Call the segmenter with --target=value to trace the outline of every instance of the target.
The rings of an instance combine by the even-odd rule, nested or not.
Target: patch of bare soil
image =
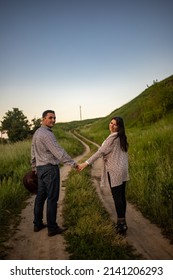
[[[69,255],[66,249],[66,243],[63,235],[57,235],[52,237],[48,237],[46,228],[37,233],[33,232],[33,209],[35,196],[32,196],[28,201],[27,207],[21,212],[21,221],[13,237],[5,244],[7,249],[5,259],[12,260],[65,260],[69,259]],[[142,255],[144,259],[153,260],[151,259],[172,260],[173,258],[173,245],[161,234],[161,230],[155,225],[150,223],[135,207],[128,203],[127,210],[127,217],[128,229],[126,238],[127,242],[133,246],[138,253]],[[112,220],[116,223],[116,212],[109,188],[100,188],[101,160],[97,160],[94,164],[92,170],[92,177],[100,198],[109,213]],[[62,209],[65,192],[65,188],[61,184],[60,199],[59,198],[57,219],[59,226],[63,225]],[[61,177],[61,182],[63,182],[67,177],[71,169],[69,166],[64,166],[60,169]],[[80,160],[89,152],[89,147],[83,143],[86,148],[86,152],[82,155],[76,158],[76,162]],[[44,212],[44,220],[46,221]]]

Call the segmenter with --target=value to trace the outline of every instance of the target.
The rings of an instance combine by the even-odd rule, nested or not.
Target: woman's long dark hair
[[[126,135],[125,130],[124,122],[122,118],[120,117],[113,117],[112,120],[115,120],[117,124],[118,128],[118,135],[120,139],[120,145],[122,150],[126,152],[128,151],[128,144]]]

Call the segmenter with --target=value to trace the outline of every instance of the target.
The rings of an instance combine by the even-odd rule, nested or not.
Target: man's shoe
[[[50,236],[50,237],[55,235],[60,234],[68,229],[66,228],[57,227],[56,229],[52,231],[48,231],[48,236]]]
[[[34,225],[34,232],[38,232],[48,226],[44,224],[40,225],[42,226],[38,226]]]

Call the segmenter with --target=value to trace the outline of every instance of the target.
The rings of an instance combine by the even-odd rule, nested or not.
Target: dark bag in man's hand
[[[36,171],[30,171],[26,173],[23,178],[23,183],[25,187],[30,193],[35,194],[37,193],[38,185],[38,178],[36,173],[34,172]]]

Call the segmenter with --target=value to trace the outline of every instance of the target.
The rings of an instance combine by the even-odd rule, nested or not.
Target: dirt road
[[[47,230],[45,229],[37,233],[33,232],[33,226],[32,222],[33,218],[33,208],[35,196],[33,196],[27,200],[28,204],[21,214],[21,221],[13,237],[5,244],[7,248],[5,259],[12,260],[65,260],[69,259],[69,255],[66,249],[66,244],[63,235],[59,235],[51,237],[47,237]],[[126,240],[136,249],[138,253],[142,254],[143,258],[151,260],[154,259],[173,259],[173,245],[170,245],[169,241],[163,237],[159,228],[152,224],[146,219],[142,215],[140,212],[135,209],[132,205],[128,204],[127,209],[127,220],[129,228],[127,234]],[[92,170],[93,181],[99,194],[100,198],[110,214],[112,220],[116,221],[114,204],[109,189],[104,188],[100,189],[100,175],[101,161],[99,160],[94,163]],[[58,205],[58,225],[63,225],[62,209],[65,192],[65,188],[61,187],[60,197]],[[63,166],[60,171],[61,177],[61,182],[63,182],[67,177],[71,169],[69,166]],[[89,148],[85,143],[86,150],[84,154],[76,158],[77,162],[89,152]],[[44,214],[44,220],[45,218],[45,212]]]

